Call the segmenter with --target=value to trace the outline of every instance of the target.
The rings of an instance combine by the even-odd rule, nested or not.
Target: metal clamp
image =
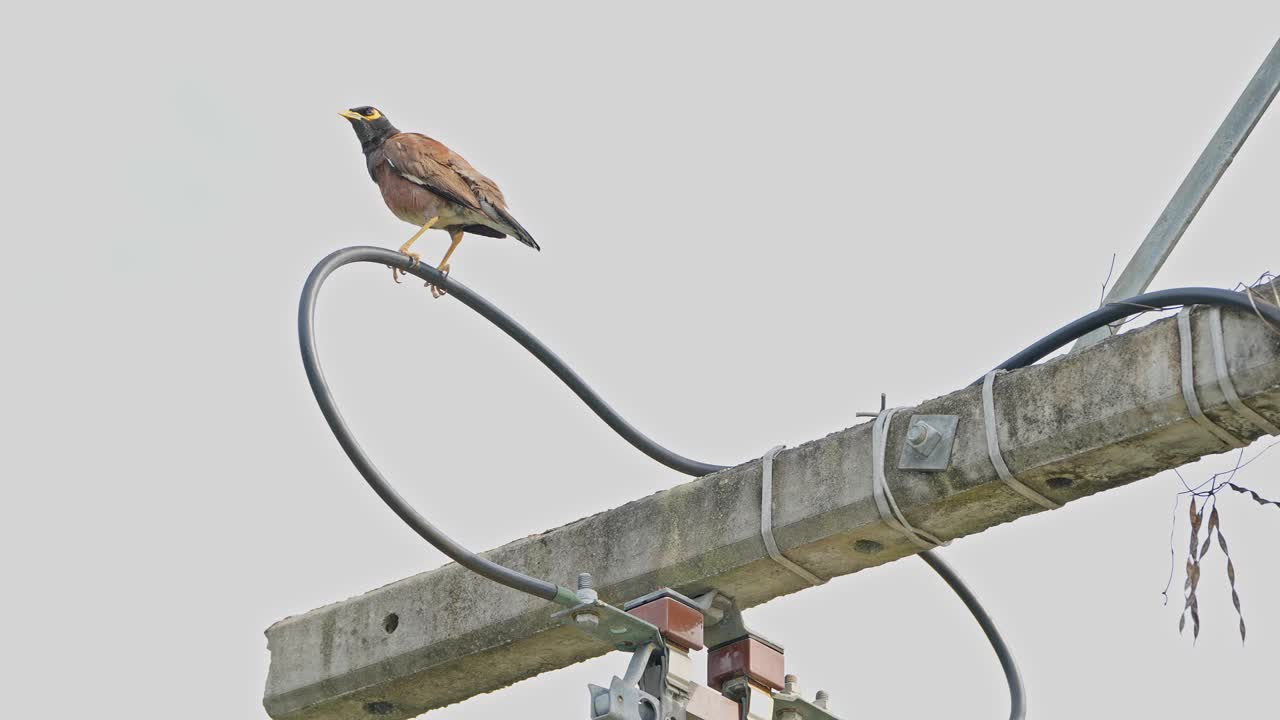
[[[612,677],[609,689],[589,683],[591,720],[657,720],[664,716],[662,703],[658,698],[641,687],[641,681],[644,677],[654,653],[659,648],[653,643],[647,643],[634,651],[624,678]]]
[[[684,720],[684,709],[668,686],[669,651],[658,627],[636,616],[601,601],[594,589],[590,573],[579,574],[577,596],[581,603],[552,614],[553,619],[571,622],[573,626],[605,642],[619,650],[632,652],[631,659],[624,677],[613,677],[608,688],[588,684],[590,720]]]

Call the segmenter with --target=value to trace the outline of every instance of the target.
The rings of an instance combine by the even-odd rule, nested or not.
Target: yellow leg
[[[463,236],[463,231],[458,231],[451,234],[451,245],[441,261],[437,269],[443,271],[448,268],[449,260],[456,249],[459,245]]]
[[[443,258],[437,268],[443,273],[447,274],[450,268],[449,261],[452,255],[460,243],[463,236],[462,230],[451,233],[451,245]],[[445,290],[436,286],[432,286],[432,295],[437,299],[448,293]]]
[[[399,252],[407,255],[414,259],[415,263],[420,259],[420,254],[414,253],[410,251],[410,247],[415,243],[424,232],[432,227],[439,220],[438,216],[434,216],[427,221],[413,236],[400,247]]]
[[[421,255],[410,251],[410,247],[419,239],[424,232],[432,227],[439,220],[438,216],[434,216],[421,226],[421,228],[414,235],[399,248],[399,252],[408,256],[413,260],[413,266],[419,262]],[[398,278],[400,271],[393,267],[393,279],[396,283],[400,282]]]

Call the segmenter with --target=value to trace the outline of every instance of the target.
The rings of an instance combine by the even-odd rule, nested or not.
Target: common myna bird
[[[508,211],[502,192],[494,182],[474,169],[467,161],[441,143],[422,134],[401,132],[376,107],[362,106],[339,112],[349,120],[361,144],[369,175],[378,186],[386,205],[399,219],[419,227],[418,231],[399,248],[417,263],[421,256],[409,249],[427,229],[436,228],[450,233],[451,245],[437,268],[446,274],[450,268],[449,261],[465,233],[500,238],[510,235],[535,250],[540,250],[539,245]],[[438,299],[445,292],[432,285],[432,295]],[[393,268],[393,278],[399,281]]]

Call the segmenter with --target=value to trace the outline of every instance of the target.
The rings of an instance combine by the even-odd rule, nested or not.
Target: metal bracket
[[[777,692],[773,694],[775,719],[780,720],[840,720],[827,709],[806,700],[795,694]]]
[[[696,606],[702,609],[707,622],[704,631],[706,646],[716,647],[749,635],[740,611],[732,598],[716,590],[712,590],[694,600]]]
[[[669,588],[660,588],[660,589],[626,602],[622,608],[627,611],[661,598],[668,597],[675,599],[680,602],[691,607],[699,609],[705,613],[705,609],[699,605],[699,602]]]
[[[955,415],[914,415],[911,419],[906,438],[898,465],[898,469],[937,472],[946,470],[949,464],[958,427],[959,417]]]
[[[571,620],[576,627],[622,651],[631,651],[642,646],[646,643],[653,643],[659,648],[664,647],[664,642],[657,627],[641,619],[596,599],[555,613],[551,617],[558,620]]]
[[[613,677],[609,689],[588,684],[590,699],[590,716],[592,720],[658,720],[667,716],[665,703],[649,690],[656,689],[648,686],[654,684],[646,681],[655,669],[653,662],[657,661],[657,681],[661,684],[661,676],[665,670],[663,656],[654,654],[663,652],[656,643],[647,643],[634,651],[624,678]]]
[[[660,712],[659,701],[633,684],[628,684],[622,679],[614,676],[609,688],[593,685],[588,686],[591,700],[590,709],[592,720],[659,720]]]
[[[683,701],[688,701],[683,693],[677,693],[668,683],[670,653],[658,627],[642,619],[599,600],[590,576],[584,573],[579,576],[578,604],[552,614],[552,618],[570,624],[619,650],[632,652],[632,658],[623,678],[613,677],[608,688],[588,684],[591,720],[684,720],[686,714]]]

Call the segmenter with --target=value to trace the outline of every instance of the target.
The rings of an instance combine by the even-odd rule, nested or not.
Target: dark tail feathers
[[[540,251],[540,247],[529,232],[505,209],[495,206],[491,206],[493,213],[505,224],[509,226],[514,232],[515,237],[524,244],[536,250]]]

